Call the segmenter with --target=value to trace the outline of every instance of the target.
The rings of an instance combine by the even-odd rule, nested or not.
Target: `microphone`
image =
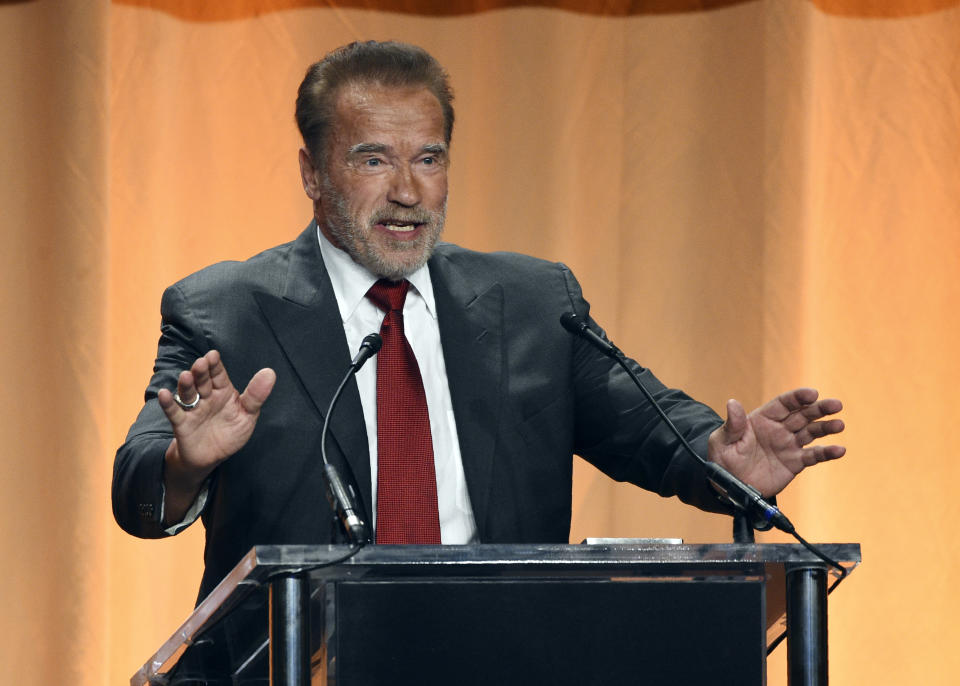
[[[377,332],[366,336],[361,343],[360,349],[357,354],[353,359],[350,366],[354,373],[360,370],[367,360],[376,354],[382,346],[382,338]]]
[[[573,312],[567,312],[560,317],[560,324],[570,332],[585,339],[606,355],[617,361],[651,404],[664,422],[679,440],[687,452],[707,470],[707,479],[713,486],[730,504],[751,517],[754,527],[764,531],[772,526],[790,534],[795,534],[795,528],[786,516],[775,506],[766,501],[757,489],[743,482],[719,465],[706,460],[696,453],[686,439],[626,362],[624,354],[614,345],[594,331]]]
[[[326,451],[326,441],[329,429],[330,418],[344,388],[351,377],[356,374],[366,361],[378,352],[382,345],[382,337],[375,333],[365,337],[356,356],[352,359],[346,374],[334,393],[324,420],[321,441],[321,453],[327,490],[326,495],[331,507],[334,511],[349,542],[356,545],[363,546],[371,541],[369,529],[359,513],[359,509],[356,505],[356,495],[352,488],[344,484],[335,465],[329,462]]]
[[[566,312],[561,316],[560,321],[561,325],[570,332],[584,338],[606,355],[615,359],[622,355],[621,351],[609,341],[590,329],[586,322],[582,320],[573,312]]]

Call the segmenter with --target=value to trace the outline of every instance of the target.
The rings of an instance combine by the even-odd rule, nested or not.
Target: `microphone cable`
[[[666,425],[678,439],[687,453],[708,470],[711,483],[728,502],[746,514],[749,520],[754,521],[753,517],[758,514],[763,521],[793,536],[801,545],[826,564],[838,570],[839,574],[827,591],[830,595],[851,570],[828,556],[801,536],[786,516],[776,507],[765,501],[757,489],[739,480],[722,467],[701,457],[696,452],[626,361],[626,356],[611,342],[595,332],[572,311],[561,315],[560,322],[565,329],[586,340],[607,356],[616,361],[625,371]],[[772,642],[767,655],[787,636],[785,632]],[[732,494],[726,489],[737,490],[741,492]],[[718,484],[714,479],[722,480],[723,484]]]

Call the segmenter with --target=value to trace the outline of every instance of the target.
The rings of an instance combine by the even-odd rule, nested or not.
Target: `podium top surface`
[[[225,599],[239,583],[261,584],[278,575],[307,572],[313,583],[351,579],[402,576],[451,576],[527,577],[558,573],[588,576],[685,577],[719,573],[742,576],[759,574],[790,565],[827,566],[812,553],[799,544],[688,544],[654,541],[570,545],[556,544],[399,545],[371,545],[358,550],[345,545],[304,546],[298,545],[254,547],[210,595],[208,600]],[[852,570],[861,560],[859,544],[816,544],[822,553]],[[839,576],[838,570],[827,567],[831,574]]]
[[[442,568],[491,567],[514,571],[524,568],[580,568],[620,566],[636,567],[640,571],[647,565],[681,567],[736,567],[746,564],[824,563],[812,553],[799,544],[689,544],[666,542],[662,539],[621,542],[629,539],[604,539],[602,543],[570,545],[560,544],[396,545],[369,545],[352,554],[353,549],[346,545],[309,546],[305,545],[259,546],[252,548],[235,569],[273,573],[330,564],[329,572],[317,571],[321,577],[333,578],[348,575],[355,569],[379,569],[394,571],[404,568],[417,568],[428,574],[442,573]],[[855,564],[860,562],[860,544],[816,544],[823,553],[841,563]]]
[[[333,582],[417,577],[542,578],[552,577],[662,579],[744,578],[765,579],[768,584],[782,585],[786,571],[794,567],[823,567],[836,577],[840,574],[799,544],[681,544],[659,541],[604,542],[588,544],[371,545],[358,550],[346,545],[274,545],[253,547],[131,680],[131,684],[148,684],[152,675],[165,672],[195,639],[255,590],[267,586],[275,577],[306,573],[312,586]],[[823,553],[852,571],[861,560],[860,544],[816,544]]]

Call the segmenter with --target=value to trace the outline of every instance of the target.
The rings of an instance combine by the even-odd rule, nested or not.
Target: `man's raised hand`
[[[158,393],[158,400],[173,428],[174,438],[166,452],[164,477],[165,491],[165,520],[168,524],[180,521],[196,497],[203,482],[216,466],[242,448],[251,436],[261,408],[272,390],[276,380],[276,373],[270,368],[262,369],[255,374],[241,395],[231,382],[217,350],[212,350],[196,360],[190,368],[179,375],[177,389],[178,403],[171,391],[162,388]],[[199,395],[199,402],[190,410],[182,405],[192,405]]]
[[[807,446],[816,439],[842,432],[845,424],[839,419],[824,419],[842,410],[842,403],[836,399],[818,399],[818,392],[811,388],[799,388],[782,394],[747,415],[737,400],[729,400],[727,404],[727,421],[710,435],[708,453],[710,460],[720,465],[743,481],[755,487],[766,497],[777,495],[802,469],[817,463],[842,457],[846,448],[837,445]]]

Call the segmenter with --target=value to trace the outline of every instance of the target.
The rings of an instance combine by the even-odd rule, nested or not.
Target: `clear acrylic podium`
[[[352,555],[349,546],[258,546],[249,553],[131,679],[131,685],[270,684],[274,686],[400,684],[510,684],[593,685],[765,684],[766,647],[786,630],[790,686],[827,684],[827,585],[834,571],[798,544],[726,544],[606,543],[573,545],[369,546]],[[819,547],[832,558],[851,568],[861,561],[859,544],[824,544]]]

